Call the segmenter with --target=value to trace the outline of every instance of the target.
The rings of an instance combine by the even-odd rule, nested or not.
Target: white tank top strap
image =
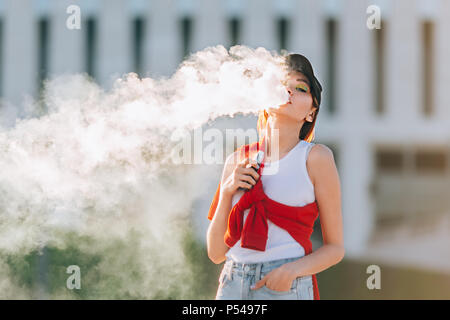
[[[309,143],[305,141],[305,144],[307,144],[306,149],[305,156],[306,158],[304,159],[307,159],[309,153],[312,148],[312,147],[316,144],[311,142]]]

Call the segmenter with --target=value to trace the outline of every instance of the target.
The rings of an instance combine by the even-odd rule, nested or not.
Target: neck
[[[271,114],[268,119],[267,128],[266,145],[267,149],[267,157],[270,157],[272,159],[280,159],[299,143],[299,133],[302,126],[303,122],[300,123],[292,121],[276,114]],[[273,152],[275,154],[270,154]]]

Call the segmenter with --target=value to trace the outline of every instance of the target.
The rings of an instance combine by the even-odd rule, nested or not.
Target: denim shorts
[[[237,263],[227,257],[226,261],[219,277],[219,285],[215,300],[313,300],[313,284],[311,275],[298,277],[292,281],[292,285],[289,291],[277,291],[269,289],[265,285],[255,291],[249,288],[261,279],[272,270],[277,268],[286,263],[297,260],[301,257],[293,258],[289,258],[259,263]]]

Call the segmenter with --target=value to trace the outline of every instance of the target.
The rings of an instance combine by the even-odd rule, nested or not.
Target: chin
[[[279,113],[279,108],[273,107],[269,107],[267,110],[268,113],[271,114],[275,114]]]

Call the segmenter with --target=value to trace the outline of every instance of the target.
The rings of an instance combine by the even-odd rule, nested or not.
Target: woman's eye
[[[296,89],[297,91],[304,92],[308,92],[307,88],[304,86],[297,86]]]

